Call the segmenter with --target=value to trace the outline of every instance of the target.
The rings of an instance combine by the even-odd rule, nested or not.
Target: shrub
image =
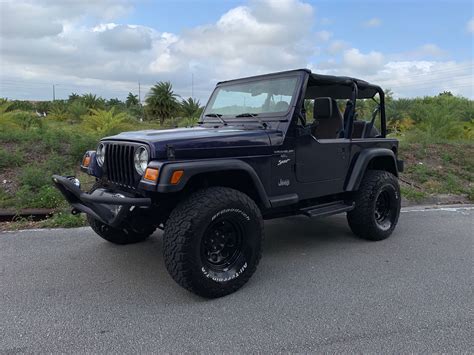
[[[183,119],[179,120],[178,125],[180,127],[189,127],[197,125],[197,123],[199,120],[199,118],[197,117],[189,117],[185,118],[181,118]]]
[[[67,211],[62,211],[55,214],[50,218],[42,222],[41,223],[41,227],[46,228],[74,228],[83,226],[87,225],[85,217],[81,214],[82,215],[73,215]]]
[[[48,185],[44,185],[35,191],[35,189],[25,185],[20,187],[15,196],[16,204],[16,208],[56,208],[60,206],[65,204],[64,199],[61,195],[59,191],[50,183]]]
[[[16,167],[20,166],[23,162],[23,158],[21,153],[17,150],[13,151],[7,151],[7,150],[0,147],[0,169]]]
[[[81,161],[84,154],[87,150],[95,150],[96,147],[100,138],[100,136],[96,134],[81,134],[83,135],[78,135],[71,141],[70,152],[71,159],[75,164]]]
[[[41,128],[43,125],[43,121],[41,117],[39,117],[34,113],[23,111],[14,110],[16,111],[11,111],[0,114],[0,126],[10,127],[10,129],[15,129],[20,128],[26,130],[36,128]]]
[[[16,100],[10,102],[13,104],[10,106],[10,110],[12,111],[17,110],[30,112],[34,112],[35,111],[35,107],[33,103],[28,101]]]
[[[0,185],[0,208],[11,208],[13,205],[14,207],[15,201],[14,196],[13,196],[5,191]]]
[[[130,127],[127,123],[127,117],[125,112],[116,113],[114,108],[109,109],[111,110],[93,109],[90,110],[91,115],[84,117],[83,124],[83,129],[94,132],[101,135],[109,135],[118,133],[121,131],[125,130]]]
[[[63,101],[56,101],[51,104],[51,107],[49,111],[48,118],[49,120],[60,121],[64,121],[68,120],[69,117],[68,110],[66,103]]]
[[[78,100],[75,100],[69,105],[68,110],[70,122],[77,123],[81,122],[83,116],[87,115],[88,113],[88,109],[83,103]]]
[[[26,187],[33,191],[38,191],[42,186],[46,185],[51,184],[50,175],[41,168],[37,166],[26,166],[21,173],[19,177],[20,185]]]

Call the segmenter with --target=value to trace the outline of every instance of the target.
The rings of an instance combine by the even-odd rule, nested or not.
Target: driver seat
[[[338,108],[336,100],[330,97],[321,97],[314,100],[314,108],[313,115],[314,119],[313,126],[311,130],[313,136],[317,139],[338,139],[343,128],[343,118],[341,113]]]

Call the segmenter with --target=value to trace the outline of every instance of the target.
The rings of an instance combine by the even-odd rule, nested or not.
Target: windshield
[[[281,113],[286,113],[290,107],[296,88],[298,77],[287,77],[283,78],[269,79],[239,84],[232,84],[219,87],[215,90],[203,115],[209,117],[223,116],[232,117],[248,117],[251,119],[257,115],[262,117],[266,114]]]

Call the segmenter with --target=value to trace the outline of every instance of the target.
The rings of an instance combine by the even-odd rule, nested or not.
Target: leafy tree
[[[145,109],[146,115],[149,119],[158,119],[162,125],[165,120],[172,118],[175,115],[179,108],[179,104],[177,100],[178,95],[173,92],[171,82],[159,82],[151,88],[149,93],[146,99],[146,105]]]
[[[126,107],[129,108],[132,106],[135,106],[139,104],[138,96],[133,94],[134,93],[129,92],[129,93],[126,99]]]
[[[202,111],[202,108],[199,101],[190,97],[187,99],[183,99],[181,103],[181,110],[185,118],[195,118],[199,116]]]

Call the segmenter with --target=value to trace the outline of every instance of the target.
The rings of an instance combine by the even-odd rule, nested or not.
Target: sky
[[[139,94],[144,99],[150,86],[159,81],[170,81],[176,93],[185,98],[192,96],[204,104],[218,81],[290,69],[308,68],[317,73],[352,76],[372,82],[392,91],[396,97],[410,97],[434,95],[446,90],[458,95],[474,98],[474,1],[405,1],[380,1],[228,0],[184,0],[144,1],[110,0],[64,0],[8,1],[0,0],[0,96],[12,99],[49,100],[53,98],[53,84],[56,99],[66,99],[71,92],[82,94],[90,92],[104,97],[124,99],[129,92]]]

